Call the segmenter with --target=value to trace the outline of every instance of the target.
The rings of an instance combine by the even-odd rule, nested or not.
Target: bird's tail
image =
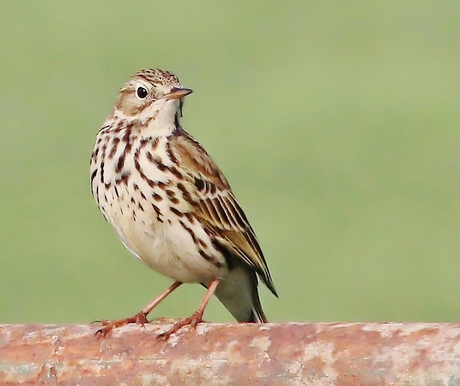
[[[257,278],[255,278],[256,282],[252,289],[252,297],[253,305],[252,314],[253,318],[248,322],[261,323],[266,323],[268,322],[266,317],[263,311],[259,296],[257,282]]]
[[[220,283],[215,292],[215,294],[226,308],[235,318],[239,322],[262,323],[268,322],[262,308],[258,292],[258,282],[256,274],[252,269],[244,265],[239,265],[228,272],[228,274]]]

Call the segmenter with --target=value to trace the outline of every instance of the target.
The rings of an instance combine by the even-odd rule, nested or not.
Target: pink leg
[[[164,291],[156,298],[150,303],[142,309],[140,313],[144,314],[146,316],[164,299],[182,284],[182,282],[175,281],[169,288]]]
[[[182,284],[182,282],[175,281],[169,288],[164,291],[150,303],[146,306],[138,313],[132,317],[114,321],[102,321],[102,327],[96,331],[96,335],[99,339],[99,337],[105,337],[112,329],[116,328],[132,323],[137,323],[143,325],[149,322],[147,319],[147,315],[165,298]]]
[[[209,285],[206,293],[196,312],[192,316],[185,318],[181,319],[177,322],[174,325],[170,330],[160,335],[166,341],[169,337],[169,336],[176,332],[184,326],[189,325],[195,328],[198,323],[202,322],[202,318],[205,308],[220,282],[220,279],[213,279]]]

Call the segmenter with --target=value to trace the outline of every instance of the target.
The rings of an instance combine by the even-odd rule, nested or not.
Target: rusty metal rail
[[[67,385],[253,385],[335,385],[340,386],[373,385],[460,385],[460,324],[446,323],[322,323],[302,324],[298,323],[257,325],[253,324],[200,324],[195,331],[185,328],[165,342],[156,337],[171,325],[151,323],[144,328],[137,326],[127,326],[114,331],[106,338],[96,339],[94,335],[98,325],[0,325],[0,385],[16,384]]]

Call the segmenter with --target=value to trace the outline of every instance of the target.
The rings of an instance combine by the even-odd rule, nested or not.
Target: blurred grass
[[[134,3],[111,1],[69,3],[52,0],[33,3],[20,0],[3,4],[0,19],[0,86],[0,168],[3,179],[0,194],[0,322],[86,322],[90,320],[131,316],[171,282],[130,257],[97,210],[89,191],[88,161],[96,132],[111,109],[117,90],[132,73],[143,67],[158,67],[173,70],[194,93],[187,101],[183,126],[202,143],[225,172],[260,238],[280,296],[279,301],[262,288],[263,305],[270,320],[420,320],[459,321],[460,263],[460,132],[459,122],[460,80],[459,23],[460,3],[425,1],[288,2],[254,1],[250,3],[197,1],[176,3],[152,1]],[[204,293],[200,286],[187,285],[160,306],[154,315],[184,316],[193,311]],[[229,314],[214,299],[206,314],[206,320],[231,321]]]

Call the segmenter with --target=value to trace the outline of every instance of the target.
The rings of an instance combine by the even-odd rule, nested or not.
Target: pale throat
[[[141,129],[141,137],[169,136],[177,129],[177,125],[180,125],[180,104],[179,100],[171,100],[169,101],[162,99],[156,102],[142,112],[137,118],[141,121],[148,122],[147,126]]]

